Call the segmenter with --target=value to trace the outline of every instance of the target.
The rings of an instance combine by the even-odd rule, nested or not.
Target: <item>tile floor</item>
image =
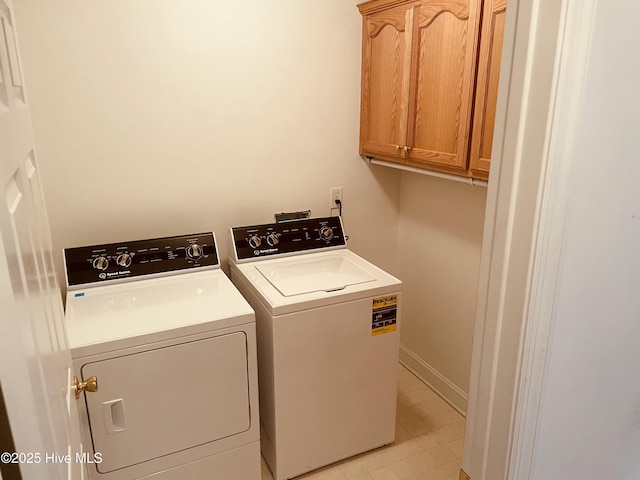
[[[339,462],[296,478],[296,480],[458,480],[463,448],[464,426],[464,418],[403,366],[399,366],[396,441],[392,444]],[[262,480],[272,480],[272,476],[263,458],[262,465]]]

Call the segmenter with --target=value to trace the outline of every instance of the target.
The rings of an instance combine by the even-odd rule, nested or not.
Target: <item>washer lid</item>
[[[348,286],[375,281],[376,278],[341,255],[333,254],[326,254],[322,258],[306,259],[302,257],[294,263],[275,265],[257,265],[257,270],[283,295],[287,297],[320,291],[329,292],[342,290]]]
[[[232,279],[245,285],[257,295],[258,299],[272,315],[281,315],[379,295],[385,295],[391,292],[399,293],[402,288],[402,282],[346,248],[331,251],[315,252],[290,257],[266,259],[245,263],[231,263]]]

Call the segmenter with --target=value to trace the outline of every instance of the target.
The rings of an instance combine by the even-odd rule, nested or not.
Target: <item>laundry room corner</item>
[[[486,188],[403,171],[402,177],[398,242],[399,270],[397,274],[404,282],[403,328],[401,335],[401,361],[427,383],[458,411],[464,414],[467,406],[471,353],[486,197]]]
[[[194,1],[187,8],[165,0],[132,2],[118,0],[107,4],[66,0],[34,2],[15,0],[15,14],[43,186],[47,200],[59,284],[64,285],[61,250],[65,247],[214,230],[218,235],[223,269],[227,269],[229,227],[273,221],[276,212],[310,210],[313,217],[338,213],[330,210],[329,192],[332,187],[344,188],[343,220],[352,250],[395,273],[400,175],[375,173],[358,154],[361,39],[361,18],[354,3],[335,0],[260,2]]]

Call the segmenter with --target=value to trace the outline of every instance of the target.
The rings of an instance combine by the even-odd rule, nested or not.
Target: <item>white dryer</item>
[[[259,433],[255,324],[254,312],[219,267],[218,255],[213,232],[191,235],[64,249],[67,285],[66,322],[75,372],[81,382],[97,377],[98,391],[85,391],[79,403],[89,478],[108,480],[144,479],[165,480],[230,479],[259,480],[261,475]]]
[[[347,249],[340,217],[329,217],[235,228],[231,229],[234,256],[231,260],[231,279],[256,311],[261,419],[261,439],[262,453],[276,480],[284,480],[394,441],[395,429],[400,316],[401,282]]]

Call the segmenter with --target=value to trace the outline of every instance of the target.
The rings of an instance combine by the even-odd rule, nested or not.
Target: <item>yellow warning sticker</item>
[[[374,336],[391,332],[396,330],[397,320],[398,294],[374,298],[372,304],[372,326],[371,335]]]

